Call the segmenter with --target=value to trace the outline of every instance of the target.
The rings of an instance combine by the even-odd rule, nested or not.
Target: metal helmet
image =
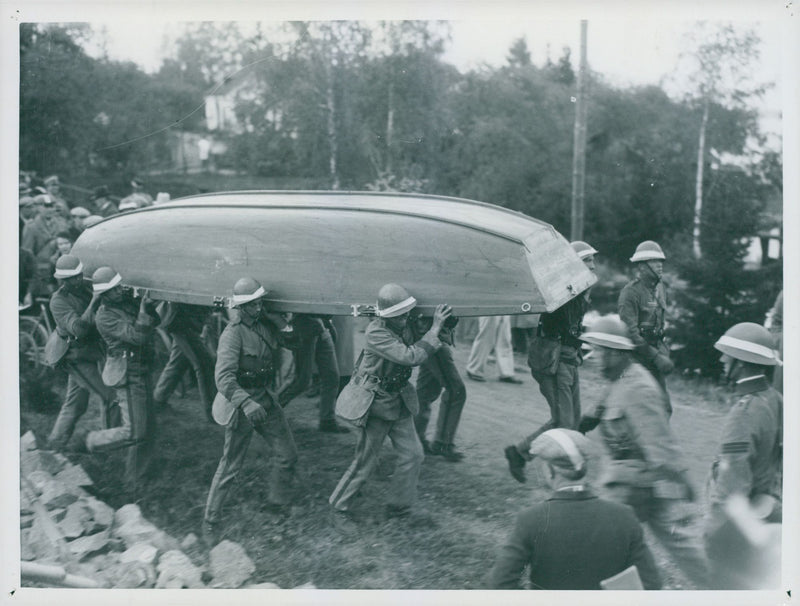
[[[654,241],[644,241],[638,245],[633,256],[629,259],[632,263],[653,260],[665,260],[666,258],[659,244]]]
[[[600,317],[585,334],[580,335],[580,339],[588,343],[595,345],[613,349],[628,350],[632,350],[636,347],[630,338],[628,329],[624,322],[616,316],[612,315]]]
[[[231,301],[232,307],[238,306],[260,298],[266,295],[267,291],[263,287],[258,281],[251,277],[243,277],[236,282],[233,288],[233,296]]]
[[[57,279],[63,279],[70,278],[75,276],[82,275],[83,269],[83,265],[79,258],[73,255],[68,254],[60,257],[56,260],[54,277]]]
[[[756,323],[744,322],[735,325],[726,331],[714,345],[716,349],[736,359],[753,364],[772,366],[781,363],[774,349],[774,340],[772,334],[764,327]]]
[[[378,294],[377,309],[377,316],[385,318],[397,317],[409,311],[415,307],[417,303],[416,299],[407,292],[405,288],[396,284],[390,283],[381,287]]]
[[[121,282],[121,278],[120,274],[110,267],[105,266],[99,268],[93,273],[92,278],[93,291],[96,293],[103,293],[115,287]]]
[[[581,260],[585,259],[586,257],[594,255],[598,253],[592,246],[587,243],[583,241],[575,241],[570,243],[571,246]]]

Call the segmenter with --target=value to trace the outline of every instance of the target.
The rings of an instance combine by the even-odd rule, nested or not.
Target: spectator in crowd
[[[76,241],[85,228],[84,220],[90,216],[90,212],[85,208],[77,205],[70,210],[70,225],[68,230],[72,238],[72,242]]]
[[[89,452],[104,452],[124,448],[128,450],[125,473],[125,485],[135,498],[149,476],[157,472],[153,465],[153,459],[156,428],[150,380],[150,365],[153,358],[153,334],[158,317],[148,297],[144,295],[138,304],[122,287],[120,274],[109,267],[99,267],[92,276],[93,291],[100,296],[101,304],[95,316],[95,325],[106,344],[107,356],[102,376],[105,384],[115,389],[122,423],[117,427],[92,431],[86,436],[85,445]]]
[[[38,277],[36,259],[30,251],[22,247],[19,247],[19,277],[18,304],[21,309],[29,308],[33,303],[33,296],[39,289],[37,285]]]
[[[600,582],[635,566],[644,589],[661,589],[661,582],[652,555],[644,540],[642,528],[630,507],[597,497],[585,479],[592,454],[591,442],[578,432],[565,429],[551,429],[540,435],[531,445],[530,457],[534,458],[538,475],[552,492],[548,499],[523,511],[517,516],[514,528],[490,572],[490,587],[494,589],[519,589],[521,572],[528,566],[531,588],[549,590],[596,590],[601,588]]]
[[[96,187],[92,195],[91,200],[94,207],[95,214],[103,217],[107,217],[118,213],[119,211],[117,206],[113,201],[107,186],[104,185]]]
[[[188,369],[193,368],[204,413],[209,422],[213,422],[211,410],[216,390],[214,379],[214,361],[200,336],[206,318],[210,313],[210,308],[202,306],[165,302],[161,302],[157,308],[161,319],[160,326],[167,331],[172,340],[168,360],[159,377],[154,392],[154,406],[156,411],[169,409],[168,399]]]
[[[665,376],[673,370],[674,366],[669,355],[669,349],[664,340],[665,316],[667,305],[666,288],[662,279],[665,256],[660,246],[655,241],[644,241],[638,245],[630,260],[636,266],[636,278],[623,287],[618,300],[618,314],[627,326],[635,346],[634,356],[638,362],[652,373],[666,394],[669,415],[671,411]]]
[[[782,429],[783,407],[782,397],[770,384],[766,377],[767,369],[780,363],[774,348],[774,340],[766,328],[754,323],[740,323],[729,329],[715,344],[715,348],[723,353],[721,359],[726,377],[734,389],[734,403],[724,423],[719,451],[713,463],[708,483],[709,511],[705,526],[706,549],[713,568],[712,580],[716,589],[758,589],[759,578],[766,574],[752,558],[753,554],[739,545],[729,543],[724,527],[728,519],[725,509],[726,504],[733,495],[741,495],[757,510],[762,518],[772,522],[781,522],[782,472]]]
[[[516,445],[507,446],[504,451],[512,477],[521,482],[525,481],[524,468],[532,442],[544,431],[554,428],[577,429],[581,416],[579,368],[582,362],[581,342],[579,338],[582,331],[583,318],[589,306],[590,288],[550,313],[545,313],[540,316],[536,337],[531,342],[528,353],[528,362],[531,372],[548,404],[551,415],[550,420]],[[594,257],[597,251],[586,242],[576,241],[570,245],[591,272],[595,271]]]
[[[44,179],[44,185],[47,193],[50,197],[59,215],[66,219],[69,215],[70,206],[61,193],[61,186],[59,178],[57,175],[51,175]]]
[[[463,459],[463,454],[455,449],[454,439],[466,399],[466,388],[453,358],[454,332],[457,318],[453,318],[442,327],[439,333],[439,338],[442,344],[419,368],[416,387],[419,404],[419,411],[415,417],[415,427],[426,454],[441,456],[447,461],[458,462]],[[417,340],[429,330],[432,322],[431,318],[419,316],[410,324]],[[431,412],[431,405],[441,395],[433,441],[429,443],[426,434]]]
[[[68,377],[65,399],[48,439],[49,448],[57,450],[64,450],[73,433],[77,422],[87,409],[91,392],[100,397],[102,425],[107,428],[117,420],[119,410],[114,398],[114,390],[104,384],[98,366],[104,358],[101,338],[95,325],[95,314],[100,302],[100,294],[94,294],[83,278],[83,264],[76,256],[65,254],[56,261],[54,277],[60,282],[60,287],[52,296],[49,306],[56,324],[57,337],[63,341],[59,349],[60,363],[67,371]],[[79,443],[79,449],[85,446]]]
[[[120,211],[124,210],[122,207],[124,203],[128,209],[141,208],[153,205],[153,197],[144,191],[144,184],[142,180],[138,178],[133,178],[130,183],[131,189],[131,193],[120,201]]]
[[[651,374],[632,357],[631,353],[636,347],[625,324],[614,316],[604,316],[579,338],[597,347],[600,353],[603,375],[612,382],[609,392],[593,413],[582,418],[578,430],[584,433],[598,426],[611,460],[602,481],[606,494],[611,500],[631,506],[641,521],[648,524],[654,535],[671,554],[682,571],[701,589],[706,588],[708,567],[700,539],[695,530],[696,512],[691,502],[695,499],[695,491],[688,477],[688,468],[677,440],[670,426],[666,393]]]
[[[275,383],[281,337],[276,326],[263,317],[263,299],[267,291],[252,277],[243,277],[234,284],[232,304],[239,312],[224,329],[218,344],[215,377],[218,393],[214,403],[214,419],[226,429],[222,456],[213,478],[206,504],[202,532],[207,545],[215,544],[219,537],[223,504],[230,490],[231,485],[241,471],[253,431],[259,433],[272,448],[273,458],[268,484],[269,498],[262,508],[269,513],[284,518],[290,514],[291,488],[297,457],[297,452],[292,433],[277,399]]]
[[[341,532],[350,533],[358,530],[358,519],[352,510],[353,501],[377,465],[382,445],[386,437],[390,438],[397,454],[397,460],[387,498],[386,518],[407,518],[416,499],[417,482],[424,455],[412,418],[419,412],[416,392],[409,380],[414,366],[418,366],[440,347],[439,332],[452,311],[447,305],[437,305],[431,328],[415,343],[408,325],[409,312],[416,306],[416,299],[398,284],[386,284],[378,291],[377,316],[366,329],[364,349],[360,355],[350,382],[353,387],[362,386],[371,393],[369,398],[354,397],[359,390],[344,390],[337,401],[336,412],[343,418],[353,420],[358,435],[354,459],[329,498],[333,511],[333,523]],[[421,515],[411,523],[425,522]]]
[[[319,431],[331,433],[344,433],[349,431],[336,423],[334,409],[336,398],[338,394],[339,372],[332,332],[333,328],[329,318],[323,318],[306,314],[294,314],[292,324],[297,344],[294,350],[295,373],[292,382],[280,393],[279,402],[283,408],[310,386],[313,362],[316,362],[319,378],[320,395],[319,408]]]
[[[19,197],[19,214],[24,224],[26,225],[34,220],[38,213],[39,207],[32,196],[24,195]]]
[[[511,338],[510,316],[493,316],[491,317],[481,317],[479,321],[479,330],[474,340],[466,368],[466,374],[472,381],[485,382],[485,367],[490,354],[494,351],[499,372],[499,381],[514,384],[520,384],[524,382],[515,377],[514,360]]]

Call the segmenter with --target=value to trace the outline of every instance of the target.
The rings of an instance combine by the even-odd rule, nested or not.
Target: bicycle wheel
[[[50,334],[46,327],[36,317],[20,316],[19,319],[19,332],[29,334],[37,346],[43,349],[48,341]]]
[[[32,383],[40,381],[44,376],[47,370],[43,360],[43,348],[39,347],[30,333],[19,331],[19,370],[20,382]]]

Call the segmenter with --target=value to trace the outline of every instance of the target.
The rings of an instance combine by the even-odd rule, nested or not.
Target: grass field
[[[359,510],[374,517],[357,538],[344,538],[331,527],[327,499],[352,458],[355,440],[352,435],[318,433],[315,402],[303,396],[291,403],[286,412],[299,448],[298,480],[294,508],[289,519],[279,524],[259,508],[267,495],[265,480],[270,465],[268,447],[255,436],[242,474],[226,506],[225,538],[241,543],[257,566],[253,582],[274,582],[285,589],[312,582],[317,588],[382,589],[483,589],[486,576],[517,512],[546,493],[533,477],[523,486],[509,476],[502,449],[548,420],[547,406],[520,357],[517,361],[521,386],[491,381],[495,368],[490,366],[488,383],[467,382],[468,396],[456,442],[467,457],[456,465],[437,457],[426,457],[421,474],[418,507],[433,517],[435,528],[413,529],[398,521],[382,522],[383,499],[395,457],[387,440],[377,474],[366,487]],[[189,387],[184,397],[172,396],[173,411],[160,415],[158,445],[161,474],[149,487],[139,503],[146,517],[180,540],[191,531],[199,535],[206,495],[222,449],[223,429],[204,420],[194,387]],[[706,384],[687,382],[677,377],[669,383],[674,409],[672,423],[681,443],[696,487],[701,489],[717,446],[720,423],[725,411],[721,389]],[[94,480],[102,498],[115,508],[125,504],[121,497],[122,454],[104,456],[70,455]],[[593,358],[589,358],[580,373],[583,409],[591,408],[602,396],[606,387]],[[32,429],[42,444],[55,419],[55,409],[36,412],[29,402],[22,414],[23,430]],[[653,550],[664,574],[665,588],[691,588],[657,546]],[[459,343],[455,359],[463,372],[470,343]],[[80,424],[88,428],[98,423],[94,404]]]

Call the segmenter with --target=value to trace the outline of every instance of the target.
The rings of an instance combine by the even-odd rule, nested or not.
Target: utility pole
[[[586,97],[587,63],[587,20],[581,20],[581,44],[579,69],[577,79],[577,93],[574,129],[574,139],[572,185],[571,226],[571,241],[583,240],[584,212],[585,162],[587,108]]]

